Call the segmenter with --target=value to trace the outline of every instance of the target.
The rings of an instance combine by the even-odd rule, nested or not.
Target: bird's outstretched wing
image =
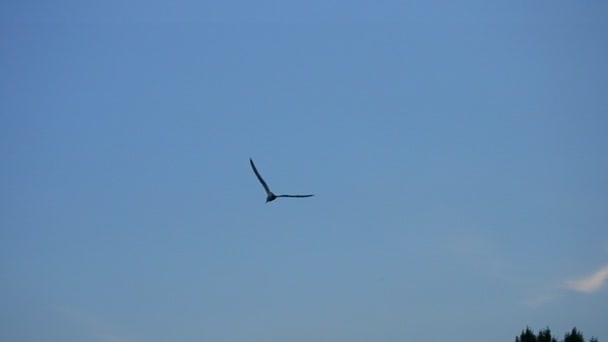
[[[278,195],[275,197],[283,197],[300,198],[310,197],[315,196],[312,194],[307,194],[309,195]]]
[[[260,182],[263,186],[267,194],[271,192],[268,186],[264,180],[259,173],[252,159],[250,157],[250,163],[253,170],[256,176]]]

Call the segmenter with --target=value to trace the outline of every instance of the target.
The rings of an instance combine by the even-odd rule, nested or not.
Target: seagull
[[[267,184],[261,176],[258,171],[252,159],[250,157],[250,163],[253,170],[256,176],[264,188],[266,192],[267,196],[266,199],[266,203],[270,202],[280,197],[302,198],[315,196],[311,194],[305,195],[275,195],[269,188]]]

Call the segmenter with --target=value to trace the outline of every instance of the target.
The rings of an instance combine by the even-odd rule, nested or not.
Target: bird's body
[[[277,197],[274,193],[270,192],[268,193],[267,194],[266,202],[270,202],[276,199]]]
[[[277,195],[272,192],[269,188],[267,184],[261,176],[256,167],[252,159],[250,157],[250,164],[254,172],[260,183],[261,183],[265,190],[267,195],[266,199],[266,203],[273,201],[277,198],[281,197],[300,198],[310,197],[315,196],[311,194],[305,195]]]

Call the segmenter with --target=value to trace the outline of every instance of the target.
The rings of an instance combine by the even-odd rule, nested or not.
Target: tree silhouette
[[[526,327],[526,329],[521,331],[520,335],[515,337],[515,342],[558,342],[556,338],[552,336],[551,330],[548,327],[543,330],[540,330],[537,336],[531,328]],[[560,342],[585,342],[583,334],[578,330],[574,327],[571,331],[566,333],[563,340],[559,341]],[[597,337],[592,337],[588,342],[599,342]]]
[[[583,335],[574,327],[570,333],[566,333],[564,338],[564,342],[585,342]]]
[[[546,329],[539,331],[537,338],[537,342],[557,342],[557,338],[556,340],[551,334],[551,332],[549,328],[547,327]]]
[[[519,337],[516,337],[516,342],[538,342],[537,339],[537,338],[533,331],[528,327],[526,327],[526,329],[522,331]]]

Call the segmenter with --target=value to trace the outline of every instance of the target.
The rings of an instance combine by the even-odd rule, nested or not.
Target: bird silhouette
[[[279,195],[275,195],[269,188],[267,184],[261,176],[256,167],[252,159],[250,157],[250,163],[253,170],[256,176],[264,188],[266,192],[267,196],[266,199],[266,203],[270,202],[280,197],[297,198],[302,198],[315,196],[311,194],[303,195],[285,195],[287,194]]]

